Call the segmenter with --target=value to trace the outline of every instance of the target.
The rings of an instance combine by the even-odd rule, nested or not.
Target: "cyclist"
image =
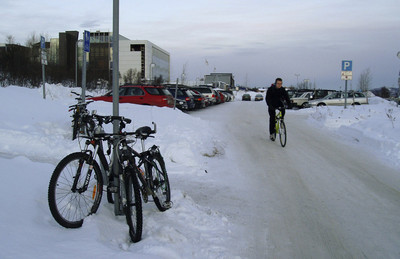
[[[282,115],[284,118],[285,112],[284,105],[284,101],[286,101],[288,107],[290,107],[290,99],[287,92],[286,91],[282,86],[282,79],[280,78],[276,78],[275,83],[270,86],[267,91],[265,100],[268,106],[268,110],[270,118],[269,121],[269,127],[270,139],[275,142],[275,110],[280,107],[282,108]]]

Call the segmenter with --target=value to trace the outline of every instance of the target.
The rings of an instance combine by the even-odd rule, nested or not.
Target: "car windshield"
[[[207,88],[197,88],[195,89],[202,93],[211,93],[211,89]]]
[[[296,92],[298,93],[294,93],[292,97],[292,98],[296,98],[301,96],[303,93],[304,92]]]

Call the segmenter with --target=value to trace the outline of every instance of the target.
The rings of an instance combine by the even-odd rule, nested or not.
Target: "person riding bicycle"
[[[268,112],[270,117],[269,122],[269,127],[270,139],[275,142],[275,115],[275,111],[277,108],[281,108],[283,118],[285,114],[285,110],[284,101],[286,101],[288,107],[290,107],[290,99],[287,92],[286,91],[282,86],[282,79],[280,78],[276,78],[275,83],[270,86],[267,91],[265,100],[268,106]]]

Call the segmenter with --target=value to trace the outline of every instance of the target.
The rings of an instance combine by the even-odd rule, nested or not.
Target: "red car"
[[[137,85],[126,85],[120,86],[119,95],[119,103],[132,103],[136,104],[149,105],[163,107],[173,107],[174,103],[173,97],[168,90],[161,86]],[[89,98],[90,100],[112,102],[112,90],[105,95],[96,97]]]

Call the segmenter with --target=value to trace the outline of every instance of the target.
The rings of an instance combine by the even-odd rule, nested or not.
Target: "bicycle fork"
[[[85,162],[82,158],[79,162],[79,165],[77,170],[71,190],[73,193],[77,192],[80,194],[85,192],[88,188],[89,183],[93,170],[93,166],[98,149],[98,145],[95,146],[95,148],[94,152],[91,152],[88,148],[88,143],[86,143],[85,148],[86,149],[84,149],[86,153],[90,153],[89,158],[89,160],[87,161],[89,168],[86,175],[84,183],[81,188],[77,188],[78,182],[80,178],[83,166]]]

